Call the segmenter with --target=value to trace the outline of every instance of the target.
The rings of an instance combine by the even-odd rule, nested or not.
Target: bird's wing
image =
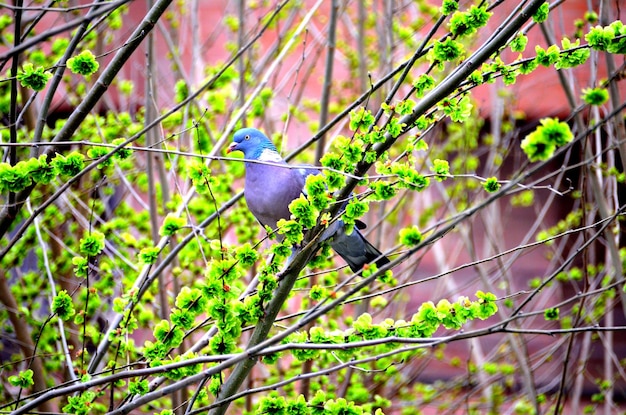
[[[346,234],[343,220],[337,220],[326,229],[321,236],[321,240],[329,240],[331,246],[348,264],[353,272],[358,272],[366,264],[376,260],[377,267],[381,267],[391,261],[385,256],[364,237],[358,230],[366,228],[366,224],[360,220],[356,220],[354,229],[350,234]],[[308,175],[322,173],[312,166],[305,166],[297,170],[305,182]],[[346,200],[342,205],[339,214],[341,215],[349,200]],[[303,181],[303,193],[307,193]]]
[[[244,192],[248,208],[262,225],[275,229],[280,219],[289,219],[290,213],[288,207],[292,200],[300,196],[304,184],[304,180],[299,173],[285,165],[252,164],[247,167]]]
[[[248,207],[260,223],[275,229],[280,219],[288,219],[291,215],[288,207],[291,201],[306,193],[305,187],[306,179],[309,175],[321,173],[316,167],[306,165],[294,167],[259,164],[252,164],[247,168],[246,177],[245,194]],[[353,272],[357,272],[362,269],[365,264],[375,261],[379,268],[386,264],[390,261],[360,233],[358,229],[364,229],[366,225],[361,221],[356,221],[356,225],[350,234],[346,233],[343,221],[337,220],[326,229],[321,236],[321,240],[328,240],[331,246],[348,264]],[[346,201],[340,212],[344,209]]]
[[[301,188],[302,194],[307,195],[305,187],[306,179],[308,176],[313,175],[321,174],[320,170],[311,165],[300,165],[293,169],[293,174],[297,176],[302,185]]]

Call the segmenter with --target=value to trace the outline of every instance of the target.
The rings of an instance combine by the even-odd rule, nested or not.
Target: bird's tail
[[[367,239],[364,238],[363,237],[366,249],[366,253],[365,258],[367,260],[360,265],[359,270],[367,263],[371,263],[371,262],[375,261],[375,263],[379,269],[390,262],[389,258],[383,255],[383,253],[370,243]],[[352,267],[351,268],[355,273],[356,271]]]
[[[346,261],[353,272],[359,272],[365,265],[374,262],[379,269],[391,261],[379,250],[373,245],[359,232],[358,228],[355,228],[352,234],[347,237],[342,243],[349,245],[348,249],[335,246],[331,243],[338,254]]]
[[[345,260],[353,272],[359,272],[366,264],[374,262],[379,269],[391,261],[385,256],[363,236],[359,230],[365,228],[365,224],[359,221],[357,221],[353,230],[350,234],[345,233],[344,224],[341,220],[336,222],[333,226],[327,229],[321,240],[329,239],[331,247]]]

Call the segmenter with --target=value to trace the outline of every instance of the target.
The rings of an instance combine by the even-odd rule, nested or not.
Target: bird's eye
[[[249,140],[250,138],[249,134],[248,136],[247,134],[245,137],[245,140]]]

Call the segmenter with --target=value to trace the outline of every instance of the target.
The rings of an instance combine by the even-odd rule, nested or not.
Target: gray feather
[[[250,162],[245,162],[246,172],[244,193],[246,201],[251,212],[262,225],[276,230],[279,219],[290,219],[289,204],[303,193],[307,175],[320,174],[319,170],[312,167],[289,168],[286,162],[282,161],[270,164]],[[321,240],[328,240],[331,246],[348,264],[353,272],[357,272],[362,269],[365,264],[375,261],[379,268],[390,262],[384,255],[365,239],[359,230],[366,226],[358,220],[351,234],[346,234],[344,223],[340,220],[333,223],[321,236]],[[248,128],[236,131],[234,141],[228,151],[243,151],[245,156],[250,160],[257,160],[262,157],[264,151],[271,151],[270,155],[275,160],[281,160],[272,143],[258,130]]]
[[[289,169],[285,162],[283,166],[253,163],[247,163],[244,193],[248,207],[253,214],[262,225],[275,229],[280,219],[289,219],[291,214],[288,207],[292,200],[300,196],[306,179],[293,169]]]
[[[343,221],[338,221],[331,236],[330,245],[348,264],[354,273],[362,269],[364,265],[375,261],[378,269],[391,261],[385,256],[364,237],[356,226],[350,235],[346,234]]]

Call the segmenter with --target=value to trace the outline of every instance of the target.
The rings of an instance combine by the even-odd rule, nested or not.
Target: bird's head
[[[273,157],[279,153],[274,145],[265,134],[258,130],[253,128],[244,128],[235,132],[233,141],[228,148],[227,152],[239,151],[243,152],[245,158],[251,160],[258,160],[263,158],[264,152],[271,152]]]

